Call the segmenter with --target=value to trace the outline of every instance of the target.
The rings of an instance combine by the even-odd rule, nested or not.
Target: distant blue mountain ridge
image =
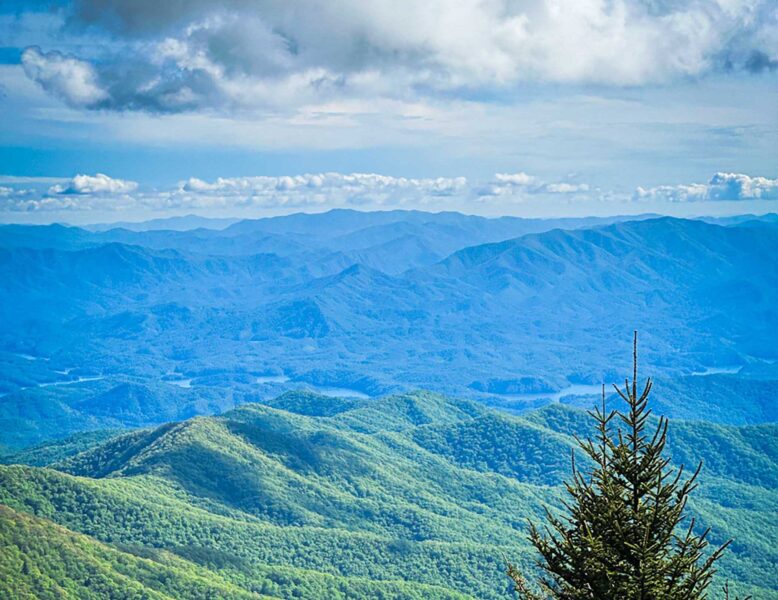
[[[422,388],[473,399],[517,413],[553,401],[589,405],[602,382],[612,382],[629,369],[631,331],[640,330],[642,364],[667,385],[659,386],[654,404],[667,415],[741,424],[775,420],[776,410],[768,400],[778,387],[778,223],[774,215],[707,221],[652,216],[545,220],[473,217],[458,214],[393,211],[367,213],[341,211],[236,222],[221,229],[86,229],[58,226],[0,226],[0,430],[3,444],[21,445],[86,429],[147,425],[226,409],[247,401],[271,398],[284,390],[308,387],[331,394],[371,396]]]

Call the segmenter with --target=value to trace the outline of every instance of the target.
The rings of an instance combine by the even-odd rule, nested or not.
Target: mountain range
[[[744,424],[772,421],[776,413],[769,396],[778,385],[778,354],[774,340],[778,325],[778,224],[771,216],[720,223],[657,217],[565,220],[487,219],[450,213],[336,211],[233,223],[221,229],[91,231],[66,226],[0,226],[0,442],[8,446],[25,445],[83,430],[142,426],[226,410],[243,402],[267,399],[289,389],[313,389],[327,393],[365,397],[423,388],[476,400],[517,413],[554,401],[585,404],[599,393],[598,383],[613,380],[628,367],[630,333],[640,330],[642,357],[674,391],[686,397],[683,406],[657,394],[657,406],[671,416],[703,415],[721,423]],[[710,398],[716,409],[699,411]]]
[[[639,330],[641,371],[653,375],[652,411],[671,418],[669,453],[675,466],[704,463],[700,484],[688,508],[700,527],[712,527],[712,543],[734,539],[717,575],[716,588],[729,579],[739,595],[778,599],[775,508],[778,504],[778,345],[778,220],[774,215],[708,219],[676,219],[651,215],[606,219],[488,219],[451,213],[331,211],[327,213],[233,222],[187,218],[118,227],[0,226],[0,591],[0,597],[69,598],[509,598],[506,558],[533,569],[526,522],[561,508],[571,451],[592,426],[585,411],[604,394],[610,406],[620,402],[610,384],[631,371],[631,332]]]

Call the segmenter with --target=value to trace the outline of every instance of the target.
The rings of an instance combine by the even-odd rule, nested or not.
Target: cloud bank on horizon
[[[93,211],[117,214],[130,211],[148,215],[158,211],[194,212],[206,215],[215,210],[238,217],[252,210],[317,211],[334,208],[379,209],[420,209],[432,211],[454,209],[469,213],[514,214],[516,208],[529,203],[545,203],[561,200],[563,204],[589,205],[593,202],[609,202],[622,209],[631,204],[634,211],[648,212],[652,206],[648,201],[682,204],[705,202],[723,202],[778,201],[778,180],[732,173],[716,173],[708,182],[674,186],[638,187],[632,195],[617,196],[580,182],[549,182],[525,173],[497,173],[490,181],[469,181],[466,177],[417,179],[366,173],[329,173],[274,177],[267,176],[224,178],[208,181],[192,177],[169,189],[140,189],[138,182],[112,178],[104,174],[80,175],[54,183],[48,178],[19,180],[0,176],[0,216],[13,218],[14,213],[52,213],[63,215]]]
[[[8,0],[0,6],[0,111],[6,117],[0,126],[0,210],[6,221],[23,214],[66,218],[68,214],[123,211],[138,219],[158,210],[319,210],[334,206],[422,208],[474,212],[590,211],[595,212],[661,211],[669,207],[739,205],[755,211],[769,210],[776,193],[775,149],[778,145],[778,4],[773,0],[578,0],[355,1],[207,0]]]

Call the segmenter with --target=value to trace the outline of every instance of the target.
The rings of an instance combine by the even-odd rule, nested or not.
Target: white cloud
[[[725,173],[719,172],[711,179],[708,186],[708,200],[750,200],[754,199],[771,200],[778,200],[778,179],[770,179],[763,177],[752,177],[743,174]]]
[[[514,186],[526,187],[536,183],[536,178],[523,172],[517,172],[519,173],[512,174],[498,173],[494,175],[497,182]]]
[[[96,71],[91,64],[73,57],[67,57],[58,52],[51,52],[45,53],[35,46],[25,49],[21,58],[26,75],[41,85],[45,90],[62,99],[69,105],[79,107],[96,107],[102,101],[108,99],[108,92],[100,87]]]
[[[220,178],[209,182],[195,177],[181,182],[174,189],[139,192],[135,182],[112,178],[101,173],[94,176],[78,175],[70,180],[41,190],[25,190],[10,188],[7,196],[0,194],[0,211],[110,211],[132,209],[145,211],[207,209],[289,209],[352,207],[372,208],[393,207],[446,209],[449,201],[465,200],[473,194],[466,177],[408,178],[369,173],[328,173],[273,177],[269,176]]]
[[[571,194],[585,193],[590,191],[589,185],[585,183],[559,182],[545,182],[536,177],[523,172],[511,173],[495,173],[494,180],[478,190],[479,196],[503,196],[526,195]]]
[[[557,0],[463,0],[453,3],[447,0],[391,0],[324,2],[267,2],[184,0],[173,5],[167,2],[115,3],[106,11],[103,0],[76,0],[68,23],[81,32],[84,26],[118,44],[122,50],[90,62],[30,48],[25,53],[29,76],[74,105],[158,112],[266,107],[285,108],[341,98],[396,98],[456,93],[464,89],[505,88],[522,81],[639,85],[704,74],[718,68],[769,69],[778,63],[778,21],[772,0],[698,0],[692,3],[639,0],[579,0],[570,3]]]
[[[178,191],[171,197],[172,201],[205,203],[209,201],[222,202],[226,199],[256,206],[279,206],[358,205],[397,206],[432,203],[437,198],[468,194],[467,178],[402,178],[370,173],[356,173],[346,174],[330,172],[326,173],[273,177],[268,176],[233,178],[220,178],[210,183],[193,177],[180,184]]]
[[[141,210],[145,212],[207,210],[245,211],[254,209],[287,210],[317,210],[339,207],[354,207],[366,209],[398,208],[438,210],[463,209],[476,203],[481,206],[493,197],[495,208],[528,198],[541,199],[563,195],[579,198],[575,194],[590,189],[586,184],[560,183],[547,183],[527,173],[497,174],[488,182],[470,182],[464,177],[406,178],[373,173],[349,173],[328,172],[296,175],[219,178],[209,181],[193,177],[179,183],[174,189],[138,191],[136,182],[112,178],[104,174],[80,175],[46,188],[39,184],[49,179],[39,179],[38,190],[7,187],[7,195],[0,188],[0,212],[37,211],[106,211]]]
[[[463,177],[409,178],[370,173],[346,173],[328,172],[297,175],[220,178],[208,181],[193,177],[172,188],[155,190],[139,190],[136,182],[112,178],[104,174],[75,176],[70,180],[47,188],[41,184],[49,178],[2,178],[12,182],[0,187],[0,215],[24,212],[70,213],[98,211],[107,214],[119,211],[150,215],[205,211],[214,214],[240,216],[271,210],[275,214],[300,210],[323,210],[333,208],[451,210],[485,212],[491,214],[515,214],[522,207],[534,207],[532,211],[565,211],[577,214],[622,214],[676,204],[706,202],[709,208],[721,200],[751,201],[750,207],[759,207],[759,202],[778,200],[778,179],[730,173],[717,173],[705,184],[689,184],[640,188],[632,195],[605,190],[587,184],[567,181],[549,182],[524,172],[495,174],[489,181],[470,181]],[[36,187],[27,187],[31,181]]]
[[[778,200],[778,179],[770,179],[763,177],[754,177],[742,174],[718,172],[714,175],[707,184],[686,184],[671,186],[670,185],[647,188],[638,187],[633,197],[637,200],[646,201],[693,202],[702,201],[732,201],[755,200]]]
[[[75,176],[66,184],[57,184],[48,189],[50,194],[72,194],[76,195],[99,194],[126,194],[134,191],[138,186],[137,182],[112,178],[104,174],[99,173],[93,176],[80,174]]]
[[[590,188],[588,184],[583,183],[579,184],[569,183],[561,182],[563,183],[551,183],[544,186],[545,191],[549,193],[560,194],[567,194],[583,192],[588,192]]]
[[[219,178],[210,183],[194,177],[180,184],[175,196],[181,201],[191,201],[191,195],[198,195],[200,204],[210,198],[215,202],[224,202],[226,198],[239,199],[246,204],[262,206],[349,205],[402,206],[427,205],[444,202],[446,197],[467,201],[480,197],[501,196],[518,198],[524,196],[570,195],[588,192],[591,188],[585,183],[546,182],[526,173],[497,173],[492,181],[470,183],[465,177],[413,178],[395,177],[371,173],[345,173],[325,173],[275,177]]]

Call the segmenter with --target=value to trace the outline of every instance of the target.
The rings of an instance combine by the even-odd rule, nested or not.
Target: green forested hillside
[[[511,597],[502,559],[509,558],[528,567],[533,557],[525,538],[526,517],[540,517],[544,503],[558,506],[575,434],[588,432],[587,416],[576,409],[557,404],[523,417],[509,416],[472,403],[419,392],[375,400],[341,400],[300,393],[283,396],[266,405],[249,404],[218,417],[199,417],[180,423],[119,435],[78,453],[57,452],[50,467],[0,466],[0,503],[4,504],[4,551],[17,558],[0,585],[26,590],[32,581],[24,569],[24,555],[31,552],[48,579],[65,577],[74,590],[85,581],[70,557],[82,554],[99,557],[99,571],[106,582],[121,575],[162,595],[175,588],[150,587],[150,570],[178,586],[213,586],[215,597],[229,586],[274,597],[481,598]],[[691,509],[703,526],[712,525],[714,543],[735,537],[731,552],[721,561],[721,575],[737,583],[738,593],[753,592],[760,598],[778,598],[778,526],[771,515],[778,504],[778,425],[738,427],[674,421],[670,429],[671,450],[676,462],[707,464]],[[41,464],[33,451],[23,457],[26,462]],[[55,538],[57,550],[38,544]],[[32,530],[44,532],[28,543]],[[196,597],[186,590],[176,597]]]
[[[0,541],[4,560],[0,562],[1,588],[4,598],[55,599],[67,598],[80,599],[121,598],[134,599],[196,598],[200,599],[261,598],[259,594],[248,592],[222,580],[217,576],[167,553],[158,552],[155,560],[144,559],[98,542],[83,535],[73,533],[49,521],[18,512],[0,505]]]
[[[107,440],[118,435],[122,431],[117,429],[103,429],[74,434],[65,438],[52,440],[20,450],[8,450],[4,453],[0,452],[0,462],[7,463],[19,463],[34,466],[43,466],[51,464],[75,454],[82,452]]]

